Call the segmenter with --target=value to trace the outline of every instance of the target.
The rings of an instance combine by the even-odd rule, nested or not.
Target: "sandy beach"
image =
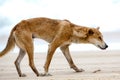
[[[109,51],[105,50],[107,51],[89,51],[71,52],[71,54],[75,64],[80,68],[84,69],[85,71],[86,72],[78,73],[74,72],[74,70],[70,69],[69,65],[68,64],[66,59],[65,58],[62,53],[57,53],[57,51],[53,57],[50,67],[49,72],[50,74],[51,72],[52,76],[42,77],[36,77],[36,76],[31,69],[28,64],[28,60],[27,55],[26,55],[21,64],[21,66],[22,72],[26,74],[28,76],[26,77],[18,77],[18,75],[16,69],[14,65],[14,62],[18,54],[16,53],[10,53],[1,58],[0,59],[0,80],[120,80],[120,51]],[[35,64],[39,72],[42,73],[44,72],[44,70],[43,68],[46,56],[46,53],[36,53],[35,56]],[[96,73],[92,73],[95,71],[97,71]]]

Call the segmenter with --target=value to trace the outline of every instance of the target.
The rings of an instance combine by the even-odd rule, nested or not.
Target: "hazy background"
[[[106,50],[120,50],[120,0],[0,0],[0,52],[5,47],[9,34],[12,28],[19,22],[24,19],[26,19],[36,17],[46,17],[58,19],[67,19],[74,23],[79,25],[83,25],[91,27],[95,27],[100,26],[100,30],[103,34],[106,42],[109,46],[110,47]],[[47,52],[48,45],[49,44],[45,42],[37,39],[35,39],[35,52]],[[71,50],[72,51],[91,50],[100,50],[95,47],[91,45],[86,45],[80,44],[82,45],[76,45],[74,44],[70,46]],[[13,51],[18,52],[17,48]],[[56,50],[59,51],[59,50],[60,49]]]

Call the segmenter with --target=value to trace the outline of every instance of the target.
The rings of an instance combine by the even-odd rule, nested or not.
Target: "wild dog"
[[[74,63],[71,57],[69,50],[69,45],[72,43],[88,43],[92,44],[101,49],[104,50],[109,46],[104,42],[103,37],[100,31],[99,32],[99,28],[92,28],[78,25],[74,24],[67,20],[62,20],[46,18],[33,18],[31,19],[23,20],[14,27],[11,32],[6,46],[4,50],[1,52],[0,53],[0,57],[1,57],[6,54],[13,48],[14,48],[15,44],[20,48],[19,54],[15,62],[15,65],[19,76],[21,77],[25,77],[26,75],[21,72],[20,65],[21,60],[22,60],[26,53],[28,54],[29,62],[29,64],[31,68],[37,76],[43,75],[42,76],[48,75],[49,66],[51,62],[51,60],[55,51],[59,46],[60,48],[67,60],[71,68],[72,68],[77,72],[81,72],[85,70],[81,69],[78,69],[76,65]],[[44,40],[48,42],[49,44],[50,42],[49,47],[47,55],[46,60],[44,67],[45,72],[44,75],[40,74],[39,73],[36,68],[34,64],[34,56],[33,39],[35,38],[39,38]]]

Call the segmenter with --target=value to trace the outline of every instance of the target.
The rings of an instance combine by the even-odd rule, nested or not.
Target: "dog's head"
[[[104,42],[102,33],[99,31],[99,27],[97,28],[93,28],[81,27],[83,28],[76,29],[74,32],[74,34],[77,34],[75,35],[79,37],[79,42],[83,43],[81,42],[85,43],[83,42],[87,43],[90,43],[103,50],[107,48],[109,46]]]
[[[93,44],[99,48],[104,50],[104,48],[105,50],[108,46],[103,39],[103,35],[102,34],[99,30],[99,26],[98,28],[92,28],[88,30],[88,40],[87,38],[88,42],[89,42]]]

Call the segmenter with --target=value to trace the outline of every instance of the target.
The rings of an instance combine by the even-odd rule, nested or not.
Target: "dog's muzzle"
[[[109,47],[108,46],[105,42],[105,45],[101,47],[102,46],[98,45],[99,48],[103,50],[104,50]]]

